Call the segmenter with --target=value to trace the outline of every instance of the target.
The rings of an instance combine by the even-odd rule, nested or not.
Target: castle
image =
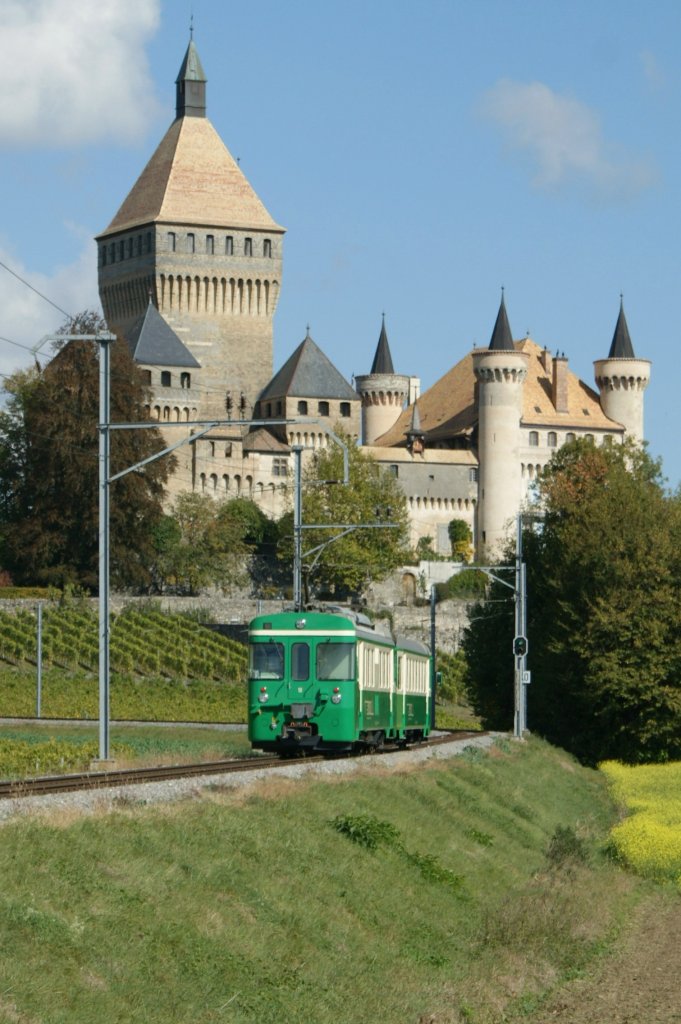
[[[570,372],[565,354],[551,354],[528,337],[513,342],[503,295],[488,348],[472,350],[422,395],[418,377],[395,372],[384,321],[370,371],[349,384],[308,334],[276,374],[273,365],[273,322],[282,278],[284,229],[272,218],[206,116],[206,77],[192,38],[176,79],[176,117],[107,229],[97,237],[100,298],[109,327],[125,338],[150,390],[149,416],[158,422],[170,444],[202,430],[200,438],[177,449],[178,465],[170,483],[170,497],[189,489],[221,498],[249,496],[270,516],[279,516],[290,504],[291,446],[301,445],[307,453],[330,444],[327,430],[339,430],[358,440],[384,469],[398,478],[408,503],[412,545],[427,536],[437,554],[450,554],[449,523],[457,517],[469,525],[477,552],[498,553],[539,472],[559,446],[577,437],[643,440],[643,395],[650,378],[650,362],[635,357],[622,304],[608,356],[595,362],[596,392]],[[196,423],[220,422],[207,432]]]

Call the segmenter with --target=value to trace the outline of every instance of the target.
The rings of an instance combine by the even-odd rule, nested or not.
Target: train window
[[[291,651],[291,676],[294,681],[307,681],[309,678],[310,656],[309,645],[306,643],[293,643]]]
[[[282,643],[252,643],[249,648],[249,673],[251,679],[282,679],[284,675],[284,648]]]
[[[349,680],[354,678],[354,643],[322,643],[317,646],[317,679],[334,681],[339,680]]]

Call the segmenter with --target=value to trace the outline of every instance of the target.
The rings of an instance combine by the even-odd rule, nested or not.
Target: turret
[[[383,316],[382,325],[378,343],[370,373],[355,378],[355,387],[361,398],[362,404],[362,436],[364,445],[371,445],[395,423],[403,409],[410,399],[410,377],[395,373]]]
[[[474,373],[477,384],[479,481],[478,493],[476,546],[479,553],[485,549],[490,557],[499,556],[509,535],[509,511],[519,507],[521,492],[520,457],[520,424],[522,413],[523,385],[527,375],[529,356],[516,348],[513,342],[503,296],[488,349],[475,350],[472,355]]]
[[[608,417],[624,426],[626,434],[639,442],[644,440],[643,423],[644,392],[650,381],[650,361],[636,358],[630,336],[621,298],[619,313],[608,358],[595,361],[595,378],[600,394],[601,407]]]
[[[191,39],[176,80],[176,118],[187,116],[206,117],[206,79],[197,50],[192,39]]]

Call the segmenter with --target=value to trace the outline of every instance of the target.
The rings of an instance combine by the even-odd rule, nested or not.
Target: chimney
[[[557,412],[568,412],[568,360],[564,353],[559,355],[557,352],[553,361],[552,388],[552,398],[554,406]]]
[[[541,362],[544,369],[548,376],[551,377],[552,367],[552,358],[549,350],[545,347],[541,355]]]

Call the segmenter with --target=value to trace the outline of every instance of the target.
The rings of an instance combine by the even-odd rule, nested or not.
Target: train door
[[[308,642],[296,641],[291,644],[290,653],[289,696],[292,719],[297,720],[309,719],[314,712],[316,693],[316,684],[311,672],[310,646]]]

